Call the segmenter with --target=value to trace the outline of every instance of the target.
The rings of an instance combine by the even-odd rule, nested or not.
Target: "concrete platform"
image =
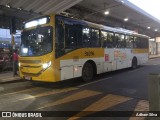
[[[151,59],[160,57],[160,54],[156,55],[149,55],[150,60]]]
[[[149,112],[148,85],[148,78],[150,73],[159,73],[160,69],[160,58],[155,58],[157,59],[151,60],[145,65],[140,67],[135,70],[126,69],[104,74],[98,75],[91,83],[86,83],[78,79],[69,80],[57,83],[49,84],[40,83],[32,84],[32,82],[24,80],[24,82],[12,82],[14,83],[0,85],[0,111],[53,111],[53,113],[57,111],[61,113],[61,112],[66,111],[66,113],[62,115],[71,114],[64,118],[64,120],[68,119],[69,120],[147,120],[151,117],[139,116],[136,117],[136,114],[144,113]],[[63,120],[63,118],[57,117],[54,113],[51,119],[59,120]],[[5,76],[9,77],[10,74],[12,78],[12,72],[9,73],[4,73],[4,77]],[[45,118],[40,119],[40,117],[34,120],[41,120]],[[2,80],[2,75],[0,72],[0,77]],[[12,118],[12,120],[17,120],[17,118]],[[98,116],[100,117],[93,117]],[[76,113],[73,112],[76,111]]]
[[[11,82],[12,81],[21,80],[21,78],[19,76],[13,77],[13,72],[12,71],[8,71],[6,72],[0,73],[0,83]]]

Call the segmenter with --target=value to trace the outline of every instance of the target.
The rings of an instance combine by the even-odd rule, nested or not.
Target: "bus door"
[[[80,43],[81,39],[80,37],[81,31],[79,25],[75,24],[65,24],[65,34],[64,38],[65,36],[64,43],[65,43],[64,46],[64,57],[62,61],[61,59],[61,80],[68,79],[76,77],[80,77],[81,75],[81,70],[78,69],[83,69],[78,66],[81,66],[81,62],[80,57],[81,59],[81,54],[78,53],[81,53],[78,48],[82,47],[81,46],[81,41]]]

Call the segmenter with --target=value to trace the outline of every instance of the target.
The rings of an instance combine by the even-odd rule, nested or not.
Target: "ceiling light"
[[[104,14],[107,15],[109,14],[109,11],[105,11]]]
[[[125,22],[128,21],[128,18],[125,18],[124,20]]]
[[[27,28],[34,27],[40,25],[48,23],[47,22],[47,18],[45,17],[46,18],[42,18],[35,20],[33,20],[29,22],[25,23],[25,28]]]
[[[152,27],[147,27],[147,29],[150,29]]]
[[[11,6],[7,4],[6,3],[6,7],[10,8]]]
[[[155,29],[155,31],[158,31],[158,29]]]
[[[21,10],[23,9],[19,7],[19,8],[16,9]]]
[[[121,3],[124,3],[124,1],[122,0]]]

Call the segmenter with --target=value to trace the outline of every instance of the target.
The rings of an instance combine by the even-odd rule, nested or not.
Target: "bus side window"
[[[107,39],[107,47],[109,48],[113,48],[114,46],[114,33],[108,32]]]
[[[55,46],[56,44],[55,49],[56,53],[55,51],[56,54],[56,57],[60,57],[60,56],[64,55],[64,46],[65,48],[64,43],[64,25],[62,20],[60,20],[56,19],[56,39],[55,44],[56,42]]]
[[[125,37],[122,33],[122,35],[120,35],[120,42],[119,45],[120,43],[121,48],[126,48],[126,44]]]
[[[71,50],[75,48],[77,43],[76,42],[76,32],[73,25],[71,25],[65,24],[65,49],[70,49]]]
[[[83,47],[90,47],[91,43],[91,36],[90,32],[91,34],[90,29],[91,28],[85,27],[82,28],[82,33],[83,43]]]
[[[83,43],[82,42],[82,25],[77,25],[75,26],[77,33],[76,31],[77,43],[77,48],[81,48]]]
[[[142,47],[146,49],[149,48],[149,40],[146,38],[141,38],[143,39],[142,42],[143,45],[145,45]]]
[[[114,42],[116,48],[120,48],[120,43],[119,45],[120,39],[120,34],[116,33],[115,35]]]
[[[134,47],[137,48],[148,48],[148,40],[145,38],[138,37],[134,37],[135,39],[134,38],[135,43]]]
[[[116,32],[115,36],[115,40],[116,44],[115,43],[117,49],[118,48],[125,48],[126,47],[125,38],[124,40],[124,35],[122,34],[117,34]]]
[[[108,33],[105,31],[101,31],[101,44],[103,48],[109,47],[107,45],[107,37]]]
[[[129,36],[127,34],[125,38],[126,42],[126,48],[133,48],[134,41],[134,37],[133,36]]]
[[[91,47],[100,47],[100,43],[99,38],[100,35],[99,30],[95,29],[91,29]]]
[[[76,24],[68,25],[70,24],[65,24],[65,53],[66,53],[73,50],[78,49],[76,48],[81,47],[82,38],[80,37],[82,36],[81,31],[81,26]]]

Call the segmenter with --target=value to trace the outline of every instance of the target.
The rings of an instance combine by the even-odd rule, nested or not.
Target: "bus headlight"
[[[43,69],[46,69],[51,66],[51,61],[47,63],[45,63],[42,65]]]
[[[21,66],[20,62],[19,64],[18,62],[19,68]]]

